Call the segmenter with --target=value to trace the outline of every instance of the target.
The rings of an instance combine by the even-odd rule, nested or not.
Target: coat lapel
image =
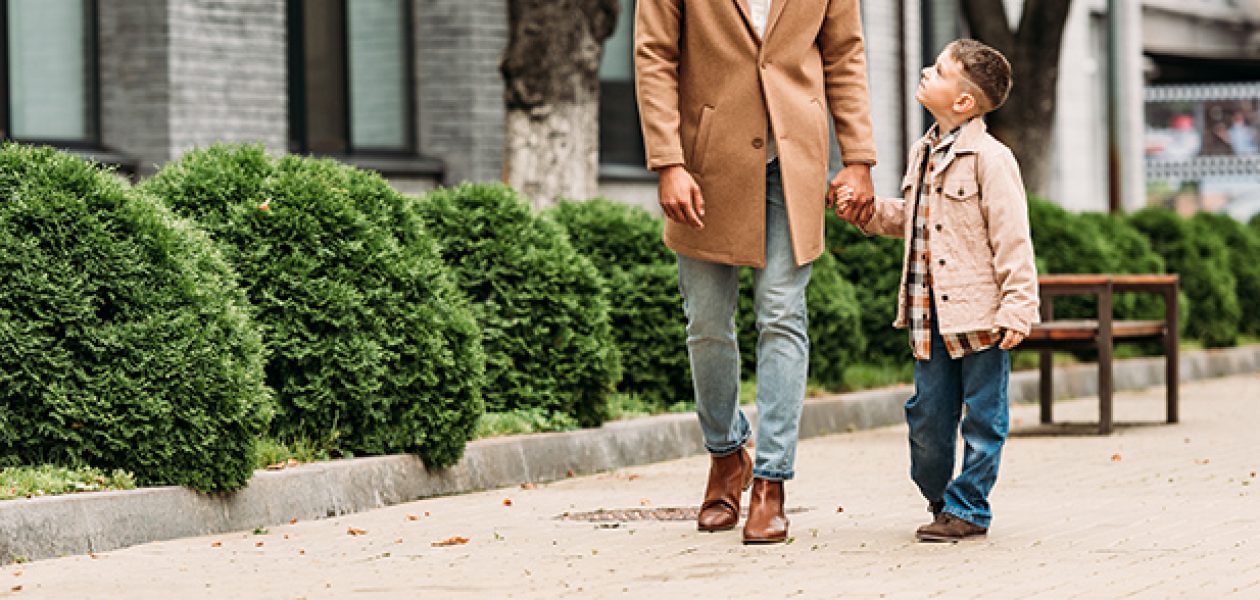
[[[759,43],[758,37],[751,17],[751,13],[748,4],[748,0],[733,0],[737,7],[743,19],[748,33]]]

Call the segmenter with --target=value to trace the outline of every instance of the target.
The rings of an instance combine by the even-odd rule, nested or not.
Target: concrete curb
[[[450,469],[430,473],[414,455],[397,455],[314,463],[280,471],[259,471],[245,489],[229,494],[201,494],[178,486],[0,501],[0,564],[113,549],[147,542],[241,530],[352,513],[423,498],[511,486],[526,482],[543,482],[699,454],[704,451],[695,419],[691,414],[675,414],[616,422],[591,430],[488,439],[470,443],[462,460]],[[806,403],[801,422],[802,438],[902,423],[902,406],[910,393],[909,385],[812,399]],[[1233,349],[1182,352],[1181,374],[1183,382],[1260,370],[1260,345]],[[1116,389],[1138,389],[1163,384],[1163,358],[1117,360],[1114,368]],[[1095,395],[1097,365],[1084,364],[1054,370],[1057,398]],[[1038,394],[1036,371],[1013,373],[1010,383],[1011,402],[1035,402]]]

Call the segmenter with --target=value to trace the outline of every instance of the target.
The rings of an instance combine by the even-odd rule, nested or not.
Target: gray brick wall
[[[100,0],[98,7],[98,46],[102,144],[137,160],[142,174],[150,173],[169,158],[170,121],[169,116],[169,40],[167,0]]]
[[[446,167],[445,182],[452,184],[467,180],[499,180],[502,175],[505,112],[503,98],[503,85],[498,66],[508,35],[506,0],[415,0],[414,9],[417,77],[418,131],[421,153],[445,160]]]
[[[259,142],[271,149],[281,151],[287,147],[288,113],[285,2],[278,0],[170,0],[171,154],[176,156],[189,149],[218,142]]]

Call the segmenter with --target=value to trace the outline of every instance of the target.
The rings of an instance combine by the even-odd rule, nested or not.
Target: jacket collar
[[[987,134],[987,125],[982,116],[976,116],[961,126],[958,136],[953,143],[953,152],[957,154],[975,153],[980,142]],[[931,128],[924,134],[919,143],[926,146],[931,144],[932,136],[940,125],[934,123]]]
[[[767,19],[764,35],[760,36],[757,33],[752,20],[748,0],[733,0],[742,16],[748,32],[758,46],[764,46],[765,40],[768,39],[784,9],[784,5],[790,0],[771,0],[770,9]]]

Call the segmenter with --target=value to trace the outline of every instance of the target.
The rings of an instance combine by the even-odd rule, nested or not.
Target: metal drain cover
[[[586,512],[566,512],[554,518],[562,520],[601,523],[635,521],[688,521],[695,520],[698,516],[699,511],[698,507],[660,507],[648,509],[602,509]],[[793,507],[785,510],[789,514],[798,514],[811,509],[800,507]],[[743,509],[743,514],[747,515],[747,510]]]

